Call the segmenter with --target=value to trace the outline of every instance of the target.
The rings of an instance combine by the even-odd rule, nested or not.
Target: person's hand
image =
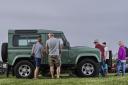
[[[31,56],[34,56],[34,53],[31,53]]]
[[[126,60],[128,60],[128,57],[126,57]]]

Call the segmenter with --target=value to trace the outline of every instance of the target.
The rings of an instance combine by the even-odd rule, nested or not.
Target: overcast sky
[[[117,42],[120,40],[125,40],[127,46],[128,44],[128,40],[126,40],[128,35],[128,0],[0,0],[0,30],[1,28],[0,35],[0,41],[1,43],[7,41],[7,37],[8,29],[26,29],[24,28],[40,29],[59,30],[64,32],[68,40],[71,44],[73,46],[87,46],[94,47],[93,43],[92,43],[94,39],[98,39],[102,42],[105,41],[108,43],[108,47],[114,51],[115,52],[116,52],[118,47]]]

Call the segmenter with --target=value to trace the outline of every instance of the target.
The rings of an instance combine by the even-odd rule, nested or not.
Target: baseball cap
[[[93,41],[95,42],[93,43],[98,43],[100,41],[97,39]]]

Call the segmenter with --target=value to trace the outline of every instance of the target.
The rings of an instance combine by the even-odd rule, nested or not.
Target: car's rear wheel
[[[14,71],[17,78],[33,78],[34,74],[34,67],[32,63],[28,61],[22,61],[18,62],[15,66]]]
[[[1,55],[3,62],[7,62],[8,52],[8,43],[2,43],[1,51]]]
[[[81,61],[77,66],[77,73],[76,71],[77,76],[82,77],[90,77],[97,76],[99,73],[99,65],[97,64],[98,63],[93,60],[89,59],[85,59]]]

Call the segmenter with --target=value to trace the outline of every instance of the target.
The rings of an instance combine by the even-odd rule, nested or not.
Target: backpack
[[[126,47],[125,46],[126,53],[126,57],[128,57],[128,48]]]

